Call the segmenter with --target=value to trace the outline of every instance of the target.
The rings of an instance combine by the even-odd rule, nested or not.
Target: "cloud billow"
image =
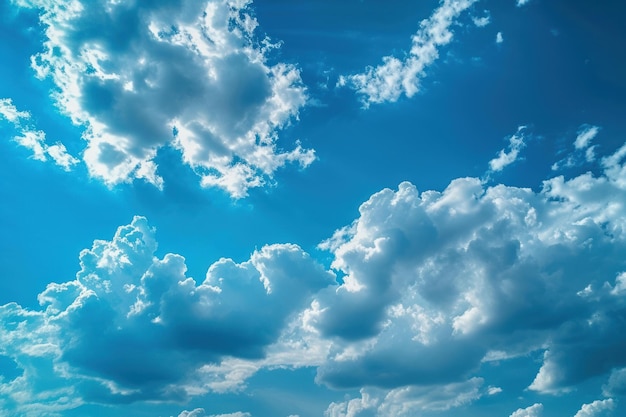
[[[456,178],[442,191],[419,192],[411,182],[377,192],[359,207],[359,216],[319,246],[334,257],[330,271],[293,243],[268,245],[256,251],[242,264],[225,258],[211,264],[202,283],[187,276],[184,257],[173,253],[157,259],[155,232],[142,216],[119,228],[111,241],[99,240],[80,253],[81,269],[74,280],[51,284],[39,295],[40,309],[27,309],[13,303],[0,307],[0,356],[18,365],[12,379],[0,382],[2,406],[22,410],[32,407],[74,408],[84,402],[114,403],[153,399],[182,401],[192,395],[241,389],[246,379],[262,368],[316,367],[318,382],[333,388],[360,388],[362,397],[329,405],[327,416],[340,416],[354,409],[353,415],[410,415],[416,409],[445,410],[502,392],[480,373],[486,363],[496,360],[505,368],[508,359],[535,352],[544,354],[535,376],[526,382],[528,388],[539,393],[559,393],[597,377],[606,396],[620,396],[625,392],[626,306],[626,263],[622,255],[626,249],[626,189],[625,146],[599,160],[599,175],[588,173],[571,178],[560,176],[545,180],[540,190],[488,184],[477,178]],[[582,414],[610,409],[612,401],[580,408]],[[518,410],[517,415],[540,414],[540,405]],[[46,387],[35,395],[33,386]]]
[[[271,180],[275,171],[290,161],[306,167],[315,159],[314,150],[305,150],[298,143],[292,150],[282,151],[276,144],[277,132],[295,118],[306,101],[306,93],[297,68],[290,64],[268,63],[270,51],[278,46],[255,35],[257,24],[248,7],[250,2],[230,0],[143,2],[85,2],[73,0],[64,4],[39,0],[16,1],[18,6],[39,9],[46,36],[42,51],[31,59],[39,78],[50,78],[56,86],[53,96],[59,108],[85,130],[83,136],[87,143],[83,158],[91,174],[110,185],[141,178],[159,187],[163,185],[155,160],[159,148],[170,145],[181,151],[184,162],[192,167],[201,178],[202,185],[220,187],[236,198],[245,196],[249,188],[261,186]]]

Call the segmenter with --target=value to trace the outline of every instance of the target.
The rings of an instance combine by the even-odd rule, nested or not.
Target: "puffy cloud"
[[[429,18],[423,20],[417,33],[412,36],[412,47],[404,60],[391,56],[383,57],[383,64],[376,67],[367,67],[364,73],[340,77],[338,85],[352,88],[363,97],[363,103],[367,108],[371,103],[394,102],[403,94],[410,98],[418,92],[420,79],[424,76],[426,68],[434,62],[439,56],[439,48],[451,42],[453,35],[451,28],[455,23],[460,14],[469,8],[476,0],[443,0],[440,5]]]
[[[625,146],[603,160],[603,173],[597,177],[589,173],[567,180],[561,176],[545,181],[541,191],[499,185],[487,187],[477,178],[455,179],[443,192],[427,191],[420,194],[412,184],[402,183],[396,192],[385,188],[360,206],[360,217],[320,246],[334,253],[333,267],[342,273],[342,285],[321,290],[307,313],[308,324],[333,341],[328,359],[318,367],[318,381],[334,387],[376,386],[391,389],[408,385],[448,384],[470,377],[497,352],[509,357],[544,349],[544,361],[529,388],[543,392],[559,391],[626,365],[622,352],[626,347],[626,302],[622,276],[626,266],[620,254],[626,247],[624,212],[626,201],[625,170],[621,160],[626,154]]]
[[[543,410],[543,406],[541,403],[537,403],[529,407],[521,409],[521,408],[511,414],[510,417],[541,417]]]
[[[516,4],[518,8],[519,7],[523,6],[529,3],[531,1],[529,0],[517,0]]]
[[[613,399],[609,398],[609,399],[592,401],[592,403],[582,405],[581,409],[576,413],[574,417],[597,417],[604,414],[605,411],[609,411],[615,409],[615,403]]]
[[[5,98],[0,99],[0,119],[6,119],[18,133],[12,138],[20,145],[33,151],[33,158],[40,161],[45,161],[51,158],[57,165],[61,166],[64,170],[69,171],[74,164],[78,163],[78,159],[70,155],[67,151],[65,146],[60,142],[50,145],[46,144],[46,135],[43,131],[35,129],[32,124],[30,112],[20,111],[16,108],[11,99]]]
[[[482,387],[484,381],[480,378],[473,378],[464,382],[445,385],[438,385],[425,387],[411,386],[386,391],[373,389],[361,389],[361,397],[337,403],[331,403],[325,413],[325,417],[354,417],[413,416],[416,412],[431,411],[440,411],[458,407],[468,404],[481,397],[485,392]]]
[[[163,185],[154,159],[159,149],[169,145],[179,149],[185,162],[197,171],[203,185],[221,187],[235,197],[244,197],[249,188],[261,186],[269,180],[277,169],[291,161],[307,167],[315,158],[314,152],[297,145],[290,151],[281,150],[276,143],[277,132],[295,118],[307,99],[297,68],[284,63],[268,64],[269,51],[279,46],[254,35],[258,25],[248,8],[250,0],[172,0],[161,2],[70,1],[61,4],[44,0],[18,0],[18,6],[39,9],[46,36],[43,51],[32,58],[32,64],[40,78],[49,77],[56,86],[54,98],[60,109],[85,129],[83,137],[88,142],[83,157],[91,174],[110,185],[142,178],[159,187]]]
[[[199,284],[187,275],[184,257],[169,253],[160,259],[153,256],[157,246],[154,231],[143,217],[136,217],[131,224],[119,228],[111,241],[96,240],[91,249],[82,250],[80,257],[81,269],[74,280],[60,284],[52,283],[37,297],[43,309],[32,311],[11,303],[0,308],[0,355],[12,358],[23,371],[23,375],[0,385],[0,393],[6,394],[18,410],[50,398],[58,407],[62,398],[77,398],[66,407],[73,407],[82,401],[123,402],[145,399],[176,400],[191,395],[184,383],[198,377],[204,364],[219,363],[223,357],[238,357],[252,360],[264,357],[267,346],[275,342],[290,317],[303,309],[318,290],[334,282],[335,277],[295,245],[271,245],[254,252],[247,262],[237,263],[224,258],[211,265],[203,282]],[[36,398],[33,386],[39,386],[41,392]]]
[[[50,284],[38,298],[43,308],[30,310],[11,303],[0,308],[0,356],[14,361],[20,372],[0,385],[0,397],[12,408],[49,404],[68,407],[84,401],[115,402],[145,399],[180,400],[190,395],[239,389],[259,368],[316,366],[318,382],[334,387],[362,389],[361,398],[330,404],[328,416],[400,415],[414,408],[435,410],[461,406],[482,396],[497,394],[499,389],[486,385],[480,375],[484,363],[544,351],[543,361],[529,387],[542,393],[566,390],[595,377],[607,377],[606,392],[621,392],[626,344],[626,263],[622,255],[626,249],[626,146],[601,159],[597,174],[588,173],[571,178],[560,176],[545,180],[540,190],[486,184],[480,178],[458,178],[442,191],[419,192],[410,182],[377,192],[359,207],[359,217],[319,246],[333,256],[332,266],[339,279],[294,244],[268,245],[254,252],[245,263],[223,258],[211,265],[202,283],[187,277],[184,257],[172,253],[156,259],[155,232],[141,216],[119,229],[111,241],[98,240],[80,255],[81,268],[74,281]],[[35,394],[33,384],[49,388]]]
[[[503,43],[504,41],[503,35],[502,32],[497,32],[496,37],[496,43],[499,44]]]
[[[499,153],[497,157],[489,161],[490,172],[498,172],[502,170],[507,166],[515,162],[519,157],[520,152],[526,145],[525,140],[525,126],[520,126],[515,134],[509,137],[509,142],[508,151],[503,149],[499,151]],[[498,43],[501,43],[501,34],[500,34]]]

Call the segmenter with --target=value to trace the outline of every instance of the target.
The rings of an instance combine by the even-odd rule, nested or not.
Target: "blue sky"
[[[250,0],[85,1],[12,0],[0,3],[0,252],[0,408],[2,416],[281,417],[485,416],[490,417],[607,417],[626,412],[626,222],[626,67],[624,5],[573,0],[314,1]]]

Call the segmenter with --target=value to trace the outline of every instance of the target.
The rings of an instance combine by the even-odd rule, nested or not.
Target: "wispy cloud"
[[[579,127],[576,138],[574,142],[574,152],[571,153],[564,158],[554,163],[551,168],[554,171],[560,170],[566,168],[570,168],[581,165],[586,162],[589,163],[595,161],[596,157],[595,152],[597,147],[590,144],[600,131],[600,127],[586,124],[584,124]]]
[[[514,163],[519,159],[521,150],[526,147],[525,138],[525,126],[520,126],[515,134],[509,137],[509,144],[507,148],[500,150],[497,157],[489,161],[489,172],[492,173],[501,171],[506,167]]]
[[[46,143],[46,133],[33,127],[30,113],[25,111],[19,111],[14,105],[11,99],[4,98],[0,100],[0,120],[3,118],[11,124],[14,129],[18,132],[12,139],[20,145],[33,151],[33,158],[40,161],[47,161],[49,157],[59,166],[68,172],[72,167],[80,161],[68,153],[66,147],[60,142],[50,145]]]
[[[478,0],[444,0],[429,18],[422,21],[419,30],[412,38],[412,47],[403,60],[389,55],[383,58],[383,64],[375,67],[367,67],[364,73],[340,77],[338,85],[353,88],[362,98],[363,103],[366,108],[373,103],[394,102],[398,100],[402,94],[411,97],[419,91],[420,79],[424,76],[426,68],[434,62],[439,56],[439,48],[450,43],[453,37],[452,27],[461,13],[467,9]]]
[[[516,5],[518,6],[516,7],[521,7],[529,3],[531,1],[529,0],[517,0]]]

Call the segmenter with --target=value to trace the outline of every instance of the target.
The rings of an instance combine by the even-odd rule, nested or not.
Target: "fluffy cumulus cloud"
[[[0,380],[0,400],[4,409],[19,410],[21,415],[41,415],[42,407],[71,408],[83,402],[119,402],[149,399],[180,400],[209,391],[220,392],[241,388],[247,379],[261,368],[316,366],[318,382],[329,387],[361,389],[361,397],[332,403],[325,412],[329,417],[414,415],[416,410],[444,410],[464,406],[481,397],[502,392],[480,373],[486,362],[497,360],[505,367],[507,359],[535,352],[544,355],[535,376],[526,382],[529,389],[545,394],[569,390],[586,380],[601,380],[606,395],[623,395],[625,385],[626,313],[626,182],[626,145],[599,160],[597,170],[570,178],[559,176],[544,181],[539,190],[487,184],[479,178],[456,178],[442,191],[420,191],[409,182],[376,193],[360,206],[358,217],[319,246],[332,255],[332,273],[293,243],[264,246],[240,264],[225,258],[213,263],[200,283],[187,276],[184,257],[173,254],[155,258],[155,232],[141,216],[119,229],[110,241],[99,240],[80,254],[81,268],[75,280],[51,284],[39,295],[40,309],[27,309],[13,303],[0,307],[0,359],[14,363],[17,372]],[[535,405],[512,416],[536,416],[542,407]],[[589,413],[609,408],[609,401],[582,408]]]
[[[422,21],[419,30],[412,36],[412,48],[403,59],[390,56],[384,57],[381,65],[374,67],[367,67],[364,73],[339,77],[339,85],[352,87],[363,99],[363,103],[366,107],[373,103],[394,102],[398,100],[402,94],[411,97],[419,91],[419,84],[428,66],[432,64],[439,56],[439,48],[450,43],[453,37],[452,27],[461,14],[478,0],[443,0],[440,5],[429,18]],[[486,25],[489,21],[479,20],[477,25]]]
[[[327,338],[336,338],[328,358],[318,369],[318,380],[328,385],[345,388],[366,385],[392,389],[409,385],[446,384],[461,381],[479,371],[481,364],[497,356],[515,356],[537,350],[544,351],[544,360],[529,388],[541,392],[556,392],[626,365],[623,358],[626,305],[623,274],[626,265],[620,255],[626,248],[624,213],[626,199],[624,147],[602,160],[602,176],[589,173],[566,180],[562,175],[545,181],[540,191],[499,185],[487,187],[477,178],[461,178],[453,181],[443,192],[429,191],[420,194],[412,184],[402,183],[397,191],[386,189],[374,195],[360,207],[360,218],[322,245],[336,255],[332,266],[344,274],[342,286],[322,290],[308,312],[308,323]]]
[[[604,400],[596,400],[591,403],[583,405],[580,410],[576,413],[574,417],[598,417],[602,415],[606,415],[605,411],[606,412],[613,410],[615,406],[615,403],[613,399],[609,398]]]
[[[543,406],[541,403],[537,403],[527,408],[521,408],[512,413],[509,417],[541,417],[543,410]]]
[[[17,133],[12,139],[22,146],[31,150],[33,154],[33,158],[40,161],[47,161],[49,158],[68,172],[74,164],[78,163],[78,159],[69,154],[65,146],[60,142],[51,145],[47,144],[46,133],[33,127],[30,113],[26,111],[21,111],[16,108],[11,99],[4,98],[0,100],[0,120],[4,119]]]
[[[279,149],[276,132],[295,118],[307,99],[297,67],[282,63],[269,63],[270,52],[279,46],[256,35],[257,22],[249,10],[250,0],[172,0],[157,2],[84,1],[13,0],[18,6],[38,9],[45,32],[43,51],[32,58],[32,65],[39,78],[50,78],[56,86],[53,96],[60,109],[85,130],[83,136],[87,143],[83,158],[91,174],[111,185],[141,177],[161,188],[163,181],[158,172],[155,158],[159,149],[165,146],[173,146],[181,151],[183,160],[197,172],[203,185],[220,187],[235,197],[245,196],[249,188],[259,186],[270,180],[277,169],[290,161],[307,167],[314,159],[314,153],[297,144],[290,150]]]
[[[144,218],[136,217],[131,224],[120,227],[111,241],[95,241],[92,248],[80,252],[81,269],[73,281],[51,284],[38,296],[41,310],[29,310],[12,303],[0,309],[0,355],[13,359],[23,374],[14,379],[1,382],[0,392],[8,408],[24,413],[31,408],[36,416],[47,399],[57,407],[74,407],[82,401],[103,402],[125,402],[143,399],[179,400],[191,395],[184,383],[194,379],[203,365],[218,362],[224,357],[254,359],[263,357],[265,348],[276,340],[289,317],[303,308],[314,293],[333,282],[335,278],[295,245],[271,245],[254,252],[248,261],[238,264],[229,259],[221,259],[210,267],[204,281],[199,284],[185,274],[185,259],[179,255],[167,254],[161,259],[154,257],[156,246],[154,231]]]

